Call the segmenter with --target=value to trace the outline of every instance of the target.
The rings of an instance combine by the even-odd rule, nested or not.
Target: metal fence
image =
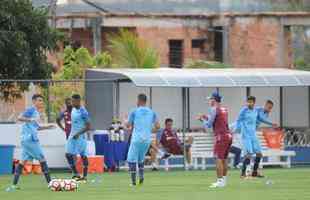
[[[310,147],[310,130],[309,128],[301,129],[289,128],[285,130],[284,135],[284,143],[286,147]]]
[[[84,87],[85,83],[84,80],[71,80],[69,81],[65,80],[61,81],[47,80],[18,80],[20,81],[12,80],[5,80],[7,81],[0,80],[0,84],[14,83],[15,87],[18,88],[20,84],[29,84],[28,90],[19,94],[21,94],[20,98],[9,99],[9,100],[3,98],[3,94],[0,93],[0,112],[0,123],[12,123],[16,122],[17,118],[24,109],[32,104],[31,98],[33,94],[38,93],[43,94],[44,98],[45,105],[44,110],[41,114],[42,121],[49,122],[55,122],[57,117],[61,111],[65,110],[65,99],[72,96],[72,94],[77,93],[81,95],[84,101],[85,91]]]

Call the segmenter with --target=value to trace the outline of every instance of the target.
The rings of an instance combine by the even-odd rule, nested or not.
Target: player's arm
[[[155,112],[153,116],[153,125],[154,123],[152,132],[155,133],[160,129],[160,124],[157,116]]]
[[[59,116],[57,117],[56,122],[59,128],[61,128],[64,132],[65,129],[62,123],[62,121],[64,118],[64,112],[61,112]]]
[[[38,129],[39,131],[44,130],[53,129],[57,127],[54,125],[37,125],[39,126]]]
[[[127,122],[125,122],[125,126],[127,129],[132,131],[135,118],[135,111],[131,111],[128,118]]]
[[[83,127],[81,130],[74,134],[73,139],[78,139],[80,135],[84,134],[85,133],[90,130],[91,130],[91,126],[90,119],[89,115],[86,109],[82,109],[81,112],[81,116],[83,120],[85,123],[84,129]]]
[[[266,116],[262,111],[258,111],[257,120],[262,123],[266,124],[275,128],[279,126],[277,124],[272,122],[269,117]]]
[[[237,130],[241,130],[242,123],[244,122],[245,118],[246,108],[242,108],[240,112],[239,113],[238,117],[236,121],[236,128]]]
[[[203,126],[203,127],[207,129],[208,128],[212,128],[214,122],[216,117],[216,108],[211,108],[211,109],[208,115],[206,116],[201,117],[200,120],[201,122],[202,120]]]
[[[73,137],[74,139],[78,139],[80,135],[84,134],[85,133],[90,130],[91,130],[91,125],[90,121],[86,121],[85,124],[84,128],[77,132]]]
[[[25,110],[25,112],[21,113],[21,116],[20,114],[17,120],[21,122],[31,122],[35,120],[32,119],[35,109],[33,108],[29,108]]]

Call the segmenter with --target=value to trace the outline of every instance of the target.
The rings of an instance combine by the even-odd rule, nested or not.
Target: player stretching
[[[73,108],[71,114],[71,118],[72,122],[71,131],[66,146],[66,157],[70,167],[71,167],[73,174],[72,178],[78,181],[86,182],[87,180],[88,165],[87,150],[87,144],[86,133],[90,128],[90,120],[89,115],[87,111],[81,104],[81,98],[79,94],[74,94],[72,97],[72,104]],[[83,177],[81,177],[77,171],[76,166],[76,157],[78,154],[81,156],[83,163]]]
[[[242,139],[242,143],[245,157],[244,158],[243,164],[241,172],[241,178],[246,178],[246,171],[247,167],[250,163],[252,155],[256,154],[252,175],[253,177],[257,177],[258,173],[257,171],[262,157],[262,153],[260,143],[256,135],[257,124],[263,123],[277,127],[277,125],[270,122],[266,117],[259,109],[255,107],[256,98],[253,96],[249,96],[247,99],[247,105],[241,109],[237,121],[237,128],[240,129]]]
[[[25,110],[22,114],[17,120],[25,123],[22,125],[21,140],[22,157],[20,162],[17,166],[14,175],[13,184],[9,189],[20,189],[17,185],[19,180],[20,174],[21,176],[26,161],[33,161],[34,159],[39,161],[44,175],[48,184],[51,180],[47,163],[40,145],[39,140],[37,135],[39,130],[49,129],[56,128],[52,125],[46,126],[41,126],[38,122],[40,118],[39,110],[43,108],[44,105],[43,96],[39,95],[40,94],[36,94],[32,96],[32,101],[33,105]]]
[[[206,116],[200,116],[198,120],[202,121],[205,128],[213,128],[214,133],[215,137],[214,150],[214,155],[216,158],[216,163],[217,181],[210,186],[211,188],[222,187],[226,187],[227,178],[226,180],[227,172],[227,159],[229,152],[230,147],[232,143],[232,135],[230,132],[228,125],[228,113],[227,109],[221,106],[221,101],[222,97],[215,91],[210,98],[209,96],[209,103],[211,107],[210,113]]]
[[[130,113],[127,125],[127,128],[133,129],[131,141],[128,153],[127,159],[129,166],[129,171],[131,175],[132,186],[136,186],[136,168],[138,163],[139,175],[139,184],[142,184],[144,180],[144,159],[147,152],[151,143],[151,139],[152,129],[154,125],[156,130],[160,128],[155,112],[146,106],[147,98],[145,94],[139,94],[137,102],[137,108]]]

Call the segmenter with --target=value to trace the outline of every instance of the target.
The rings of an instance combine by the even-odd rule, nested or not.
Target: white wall
[[[308,95],[309,95],[307,87],[284,87],[283,90],[283,125],[287,127],[287,126],[292,127],[308,127],[309,125],[309,99]]]
[[[234,122],[237,118],[239,114],[240,110],[243,105],[245,105],[246,99],[246,88],[220,88],[220,93],[223,97],[223,103],[222,101],[223,106],[227,107],[227,108],[229,112],[229,123],[230,123]]]
[[[119,99],[120,104],[119,113],[121,118],[129,114],[132,109],[136,107],[137,99],[137,95],[141,93],[142,93],[146,94],[149,99],[149,93],[150,89],[147,87],[137,87],[132,83],[120,83],[120,97],[119,95],[120,101]],[[148,106],[149,104],[150,100],[149,102],[148,100]]]
[[[251,88],[251,95],[255,96],[257,99],[256,105],[260,106],[264,106],[265,103],[268,99],[273,101],[274,103],[273,111],[272,111],[270,115],[270,119],[274,122],[280,124],[280,88],[278,87],[267,87],[269,88],[263,87],[253,87],[255,88]]]
[[[183,127],[182,126],[182,89],[180,88],[163,88],[156,87],[152,88],[152,109],[156,112],[161,123],[162,128],[164,125],[164,120],[167,118],[172,118],[174,121],[174,127],[179,128]]]
[[[203,125],[197,119],[196,121],[196,117],[201,114],[207,114],[208,112],[209,105],[208,104],[207,98],[212,92],[216,90],[215,88],[191,88],[190,91],[190,122],[191,128],[196,127],[200,127]]]
[[[46,158],[50,167],[55,168],[63,168],[68,166],[65,157],[65,144],[66,142],[65,135],[61,129],[55,128],[57,129],[40,131],[39,134],[39,140]],[[21,124],[0,124],[0,135],[1,139],[0,141],[0,145],[7,144],[14,145],[16,146],[14,154],[14,158],[20,159],[21,153],[20,144],[20,140]]]

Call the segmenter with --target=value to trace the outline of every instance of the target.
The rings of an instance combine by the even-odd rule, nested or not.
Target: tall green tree
[[[109,43],[110,43],[109,47],[112,55],[113,61],[115,61],[116,66],[120,67],[141,68],[155,68],[159,66],[159,56],[155,49],[150,46],[147,42],[139,38],[135,33],[125,29],[121,29],[119,33],[111,34],[108,38]]]
[[[47,62],[46,52],[55,50],[57,47],[57,41],[61,40],[64,35],[49,26],[48,21],[48,10],[44,8],[34,8],[30,0],[1,0],[0,7],[0,79],[47,79],[51,78],[52,70],[52,65]],[[1,97],[6,99],[13,99],[20,96],[23,91],[27,90],[29,83],[17,84],[5,82],[1,82],[0,85]]]

